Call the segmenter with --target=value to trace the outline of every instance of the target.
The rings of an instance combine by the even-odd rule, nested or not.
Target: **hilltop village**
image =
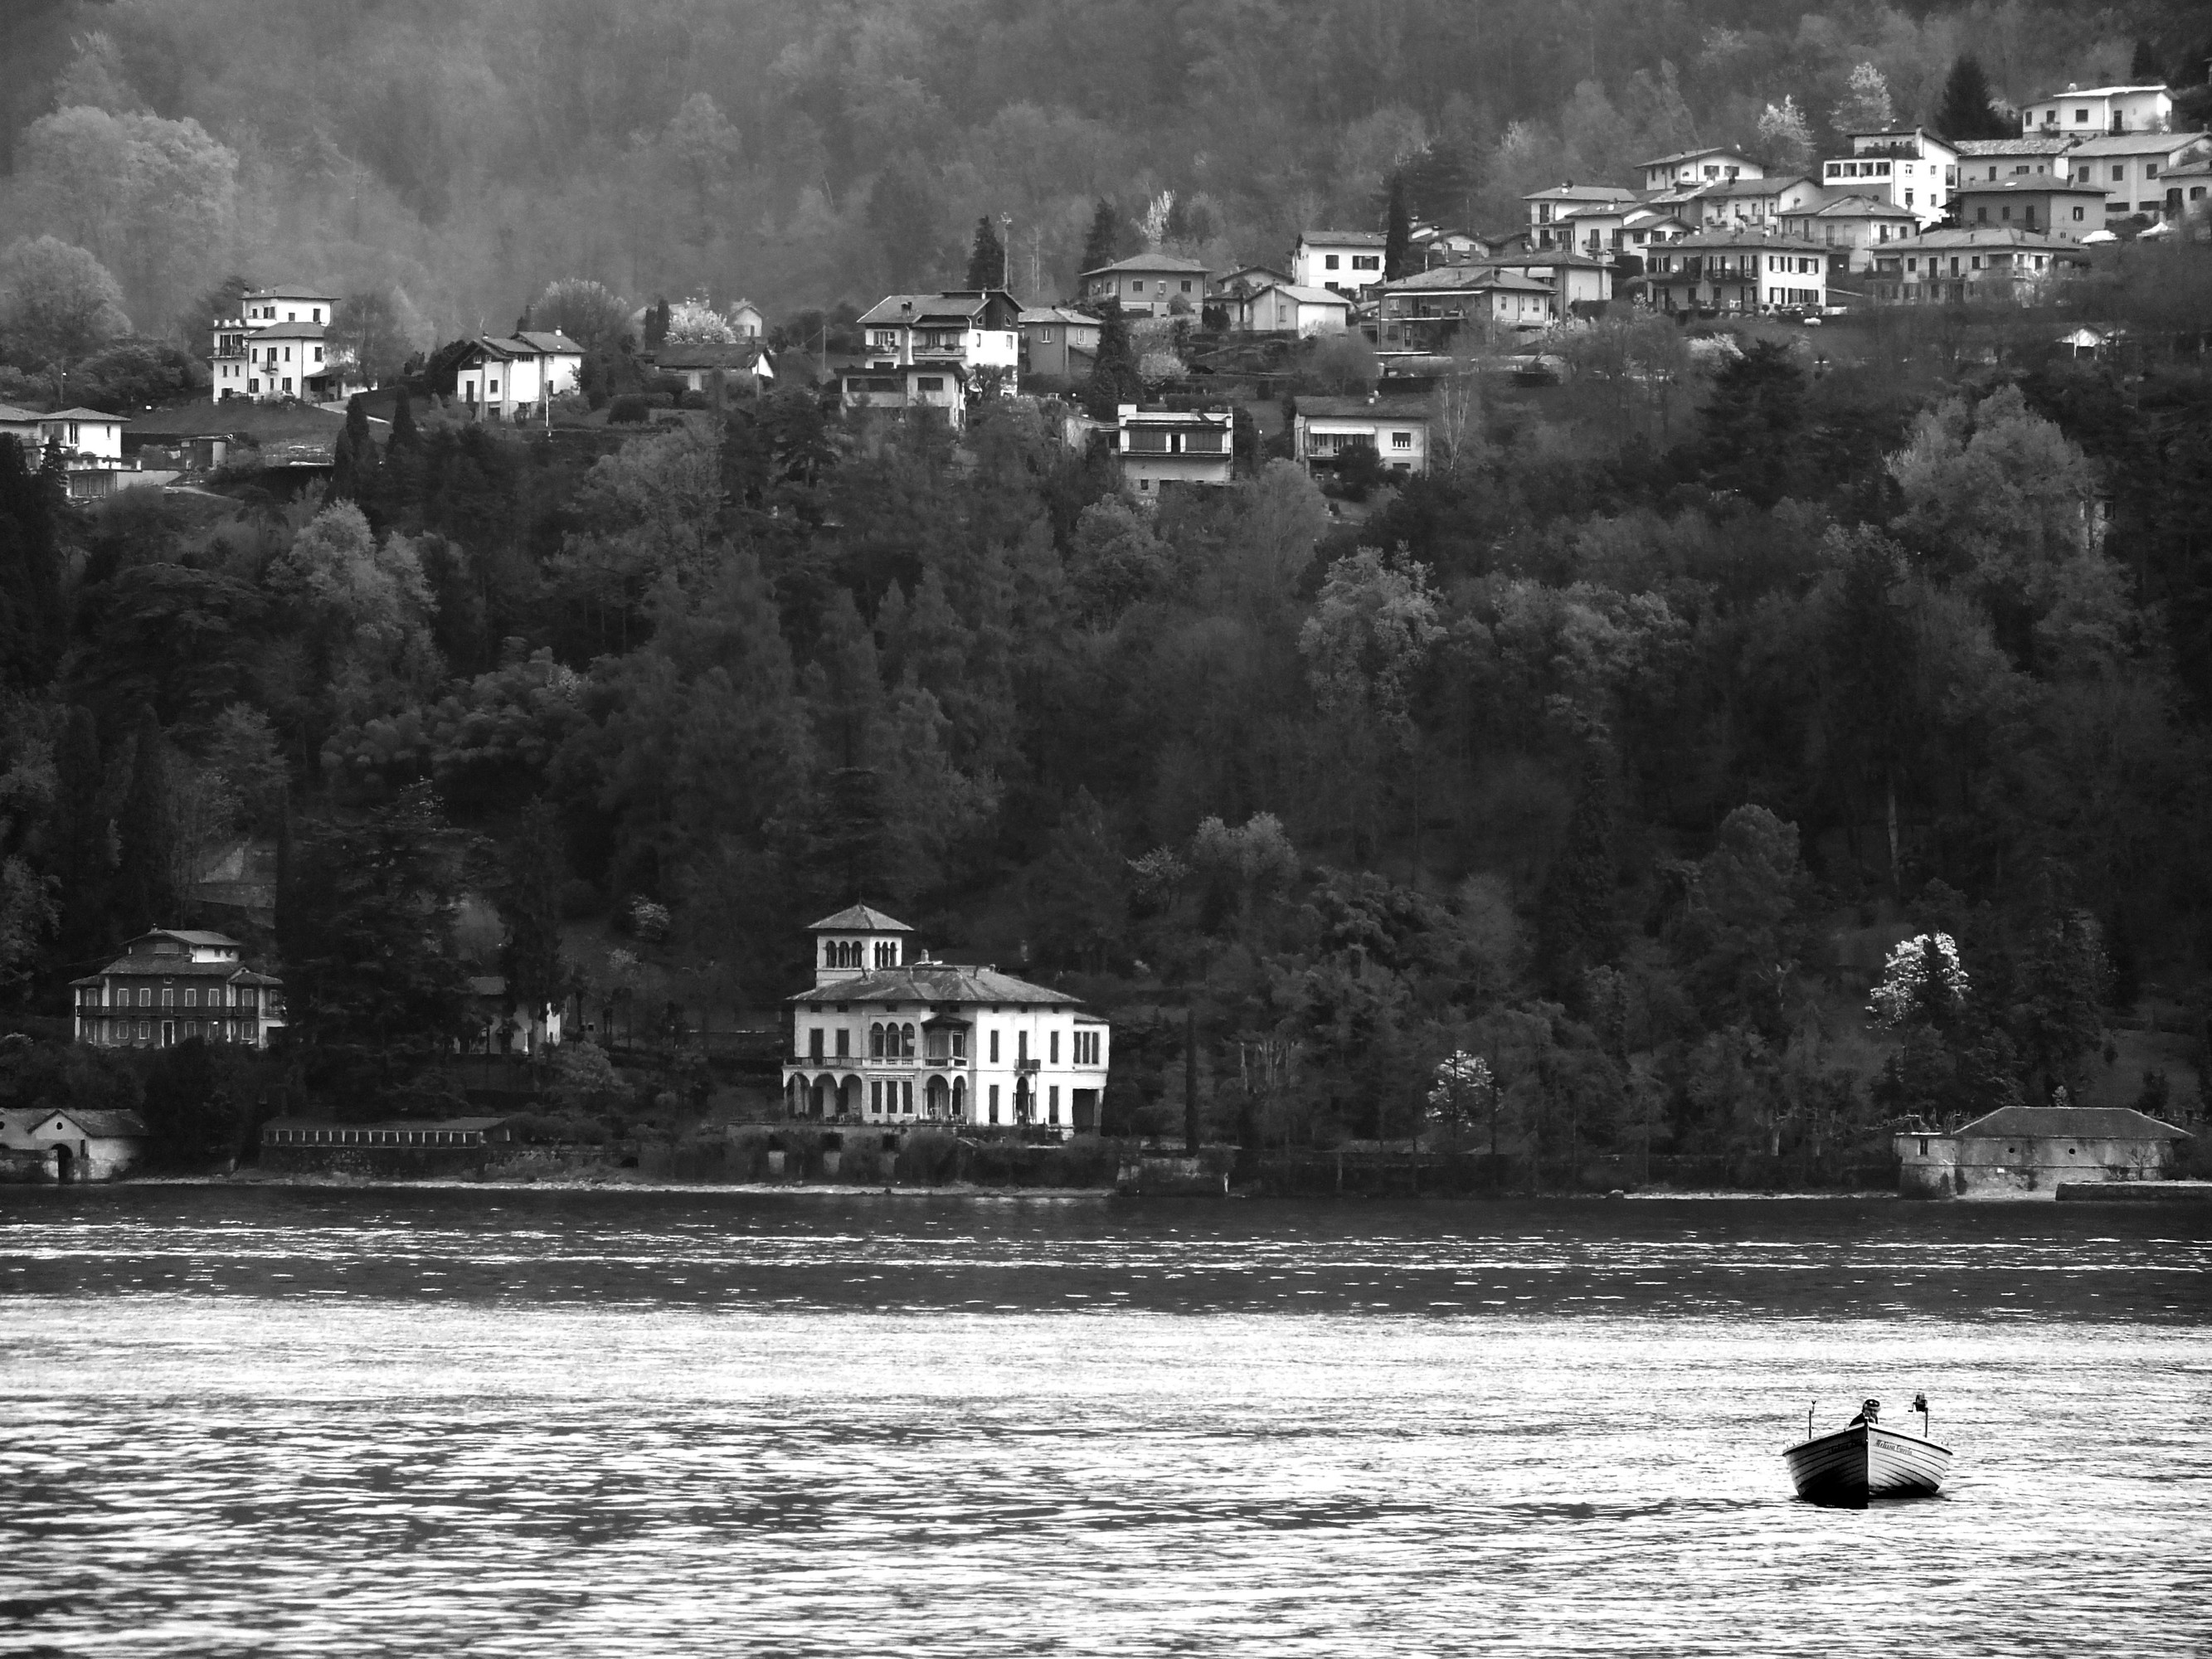
[[[726,1179],[1107,1181],[1174,1149],[1174,1179],[1318,1192],[1797,1183],[1954,1192],[2193,1170],[2206,1048],[2207,411],[2212,411],[2212,137],[2179,126],[2185,88],[2069,85],[1958,136],[1875,119],[1824,156],[1794,137],[1649,155],[1628,176],[1545,184],[1498,226],[1418,216],[1396,173],[1368,222],[1320,224],[1230,269],[1178,248],[1171,198],[1100,201],[1069,290],[1029,290],[1004,221],[974,225],[963,282],[779,317],[744,299],[630,297],[577,276],[537,286],[513,323],[394,356],[379,300],[340,272],[227,282],[185,345],[102,337],[115,281],[86,250],[44,235],[7,250],[11,363],[0,368],[3,641],[0,1166],[18,1179],[78,1180],[143,1170]],[[66,298],[76,333],[29,344],[32,293]]]

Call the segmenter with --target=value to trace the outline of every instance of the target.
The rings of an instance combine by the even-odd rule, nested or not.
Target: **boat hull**
[[[1876,1425],[1857,1425],[1785,1449],[1784,1455],[1799,1498],[1828,1506],[1862,1508],[1870,1500],[1935,1495],[1940,1489],[1952,1455],[1949,1450],[1927,1439]]]

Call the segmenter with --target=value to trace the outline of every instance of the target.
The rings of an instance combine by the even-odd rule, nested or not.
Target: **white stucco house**
[[[530,331],[506,337],[479,337],[461,360],[457,370],[455,401],[470,417],[510,422],[546,418],[550,398],[576,391],[585,354],[580,345],[558,332]]]
[[[791,997],[792,1043],[782,1068],[787,1109],[793,1117],[836,1119],[897,1128],[927,1125],[1038,1128],[1060,1135],[1097,1131],[1110,1058],[1110,1028],[1068,994],[1002,973],[994,966],[958,964],[907,955],[910,927],[878,910],[859,903],[813,923],[814,984]]]
[[[216,319],[212,325],[211,396],[216,400],[236,398],[265,403],[295,399],[321,403],[343,394],[355,382],[349,356],[342,362],[327,338],[339,301],[337,296],[311,285],[287,284],[245,293],[238,316]]]
[[[1377,232],[1316,230],[1302,234],[1292,251],[1291,276],[1294,287],[1329,291],[1355,301],[1384,280],[1386,236]]]

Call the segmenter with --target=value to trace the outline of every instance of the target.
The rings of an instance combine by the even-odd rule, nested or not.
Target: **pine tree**
[[[60,527],[61,487],[58,450],[50,445],[46,464],[33,471],[21,447],[11,441],[0,446],[0,683],[11,681],[27,688],[43,684],[52,677],[66,634]]]
[[[342,428],[334,441],[332,471],[325,499],[331,501],[357,500],[359,493],[356,473],[355,455],[350,426]]]
[[[1098,270],[1114,262],[1123,237],[1123,227],[1120,214],[1110,201],[1102,197],[1097,200],[1079,267],[1079,274]]]
[[[175,833],[174,813],[161,724],[150,705],[142,708],[134,748],[131,780],[118,817],[118,921],[133,933],[147,928],[172,924],[178,899],[173,874]]]
[[[1953,142],[1968,139],[2013,137],[2014,124],[1994,107],[1990,89],[1979,62],[1971,54],[1963,54],[1955,60],[1944,83],[1934,125],[1938,132]]]
[[[1396,281],[1410,274],[1411,228],[1405,180],[1402,172],[1394,171],[1390,177],[1387,210],[1384,272],[1385,281]]]
[[[2162,83],[2165,79],[2164,68],[2156,47],[2150,40],[2138,36],[2134,44],[2130,75],[2130,80],[2139,84]]]
[[[1006,254],[991,216],[987,213],[978,219],[969,258],[965,286],[970,289],[1000,289],[1007,285]]]
[[[422,446],[422,437],[412,410],[411,400],[404,381],[397,388],[391,433],[387,443],[388,449],[419,455]]]
[[[661,297],[647,308],[644,322],[644,348],[648,350],[657,349],[665,342],[671,318],[671,306],[665,297]]]

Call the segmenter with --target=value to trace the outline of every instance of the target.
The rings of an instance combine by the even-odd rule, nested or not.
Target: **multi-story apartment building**
[[[985,967],[907,958],[908,926],[866,905],[855,905],[813,923],[815,984],[793,996],[793,1044],[782,1068],[787,1109],[795,1117],[836,1118],[899,1128],[925,1124],[1040,1127],[1065,1135],[1097,1130],[1110,1059],[1110,1028],[1070,995]]]
[[[1234,463],[1234,419],[1230,410],[1146,410],[1132,403],[1118,405],[1115,443],[1125,481],[1144,502],[1157,501],[1161,485],[1170,483],[1224,486],[1232,481]]]
[[[1910,130],[1850,134],[1851,155],[1823,161],[1820,182],[1826,191],[1876,197],[1914,212],[1923,227],[1941,221],[1957,178],[1958,150],[1943,138],[1917,127]]]
[[[2204,157],[2209,143],[2202,134],[2177,135],[2153,130],[2092,137],[2073,146],[2063,158],[2077,185],[2094,185],[2105,192],[2106,217],[2118,219],[2139,215],[2155,219],[2164,216],[2166,192],[2164,174]]]
[[[2063,91],[2031,100],[2021,111],[2023,135],[2063,133],[2079,137],[2168,130],[2172,124],[2172,97],[2164,84],[2112,85],[2083,89],[2071,84]]]
[[[1816,308],[1826,305],[1827,249],[1822,243],[1769,231],[1734,229],[1697,232],[1655,250],[1647,264],[1645,285],[1650,305],[1663,311],[1703,310],[1749,313],[1785,308]]]

